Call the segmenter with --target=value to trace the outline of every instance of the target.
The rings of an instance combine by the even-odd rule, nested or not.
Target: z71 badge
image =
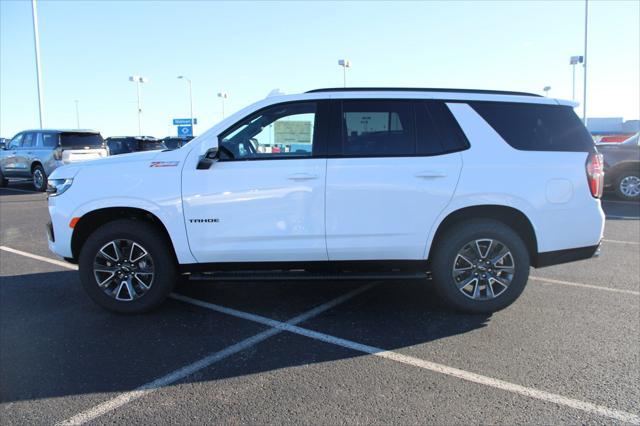
[[[150,167],[158,168],[167,167],[176,167],[179,163],[179,161],[154,161],[150,163]]]

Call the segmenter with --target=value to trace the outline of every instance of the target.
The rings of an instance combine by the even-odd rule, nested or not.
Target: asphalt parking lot
[[[48,252],[43,227],[47,220],[46,195],[32,192],[27,184],[14,184],[0,193],[0,424],[98,423],[287,423],[435,423],[440,424],[483,423],[589,424],[640,423],[640,204],[606,200],[607,223],[602,255],[597,259],[530,271],[532,278],[520,299],[506,310],[490,315],[461,315],[440,306],[425,281],[347,282],[193,282],[181,287],[160,310],[144,316],[117,316],[98,308],[82,292],[76,272]]]

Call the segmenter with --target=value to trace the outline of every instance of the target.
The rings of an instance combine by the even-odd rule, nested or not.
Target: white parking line
[[[640,416],[630,413],[540,390],[524,386],[444,365],[371,346],[307,329],[292,324],[279,321],[253,314],[194,299],[181,295],[172,296],[178,300],[215,311],[251,321],[327,343],[390,360],[486,386],[532,398],[568,407],[617,420],[634,424],[640,424]]]
[[[76,270],[78,269],[77,265],[72,264],[67,262],[54,259],[26,252],[8,247],[4,246],[0,246],[0,250],[20,255],[59,266],[64,267],[70,269]]]
[[[601,241],[609,243],[623,244],[636,245],[640,245],[640,242],[634,241],[630,241],[614,240],[604,239]]]
[[[633,216],[629,216],[611,215],[606,215],[606,219],[611,219],[630,220],[636,220],[640,219],[639,217]]]
[[[195,362],[141,386],[134,390],[123,393],[107,401],[80,413],[68,419],[58,423],[58,425],[81,425],[146,395],[162,387],[168,386],[236,353],[243,351],[283,331],[278,328],[271,328],[217,352],[211,354]],[[372,283],[358,288],[293,318],[283,324],[295,325],[312,318],[362,293],[376,284]],[[184,296],[172,294],[173,299],[182,300]]]
[[[602,286],[593,285],[581,283],[565,281],[535,276],[529,276],[529,279],[555,284],[570,286],[586,288],[605,291],[627,294],[636,296],[640,296],[640,291],[629,290],[625,289],[620,289]]]
[[[628,423],[640,425],[640,416],[635,414],[521,385],[405,355],[296,326],[297,324],[312,318],[329,309],[369,289],[373,284],[357,289],[302,314],[286,322],[283,322],[176,294],[172,294],[172,298],[221,313],[262,324],[271,328],[146,384],[132,391],[123,393],[112,399],[57,424],[83,424],[160,388],[172,384],[233,354],[240,352],[281,332],[286,331],[320,341],[434,372],[505,391],[575,409]],[[3,246],[0,249],[32,258],[72,269],[77,267],[73,265]],[[585,284],[531,277],[531,278],[554,283],[627,293],[638,295],[638,292],[594,286]]]

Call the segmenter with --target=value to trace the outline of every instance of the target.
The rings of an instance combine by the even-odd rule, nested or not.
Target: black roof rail
[[[437,88],[418,88],[396,87],[359,87],[347,88],[341,87],[343,88],[325,88],[310,90],[305,93],[337,92],[354,91],[388,91],[435,92],[469,93],[470,94],[485,94],[508,95],[523,96],[542,97],[542,95],[524,92],[474,89],[459,89]]]

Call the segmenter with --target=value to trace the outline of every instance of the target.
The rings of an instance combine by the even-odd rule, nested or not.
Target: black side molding
[[[429,269],[427,261],[421,260],[362,260],[358,261],[301,261],[279,262],[225,262],[207,263],[179,264],[180,273],[194,273],[230,271],[248,273],[266,273],[270,271],[278,271],[282,272],[297,271],[332,274],[341,273],[370,273],[375,272],[380,273],[395,272],[399,273],[408,272],[425,272]]]
[[[533,266],[537,268],[572,262],[574,261],[583,260],[599,256],[600,250],[600,244],[592,246],[569,249],[539,253]]]

